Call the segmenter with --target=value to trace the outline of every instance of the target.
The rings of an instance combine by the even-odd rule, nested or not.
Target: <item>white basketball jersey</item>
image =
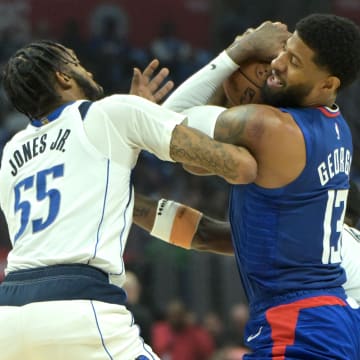
[[[97,267],[110,274],[111,281],[120,286],[124,283],[124,273],[123,254],[132,220],[133,202],[133,191],[131,181],[131,172],[142,149],[148,150],[161,159],[170,161],[169,146],[173,128],[185,118],[137,96],[123,95],[114,95],[92,103],[83,122],[79,110],[80,101],[68,104],[54,111],[48,118],[55,117],[48,124],[37,127],[31,124],[27,128],[16,135],[5,147],[0,172],[0,203],[6,218],[13,248],[8,257],[7,273],[11,271],[57,264],[80,263],[87,264]]]
[[[347,294],[356,300],[360,305],[360,231],[352,227],[350,227],[344,224],[344,228],[342,232],[342,265],[346,272],[347,280],[344,286]]]

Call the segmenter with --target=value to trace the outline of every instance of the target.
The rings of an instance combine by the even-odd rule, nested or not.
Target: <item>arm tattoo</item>
[[[242,169],[241,157],[239,153],[247,150],[245,150],[216,141],[211,140],[209,137],[200,132],[193,129],[178,126],[174,131],[170,147],[170,156],[176,161],[191,165],[202,167],[215,174],[230,180],[235,180],[239,173],[239,168]]]
[[[133,223],[150,232],[153,226],[154,221],[156,213],[157,205],[157,200],[154,200],[144,195],[135,192],[135,199],[133,213]]]
[[[220,115],[217,121],[215,129],[214,138],[219,141],[232,144],[239,145],[243,145],[245,136],[245,129],[248,121],[253,118],[254,112],[254,108],[251,106],[243,106],[239,107],[236,107],[226,111]]]
[[[148,216],[150,212],[150,208],[148,207],[142,206],[144,207],[136,206],[135,204],[133,211],[133,216],[136,217],[140,218],[141,217],[146,217]]]
[[[253,88],[249,87],[247,87],[243,93],[240,98],[240,104],[243,105],[247,104],[252,103],[253,99],[256,94],[256,92]]]

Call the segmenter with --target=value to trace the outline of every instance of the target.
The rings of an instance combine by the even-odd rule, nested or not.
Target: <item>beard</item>
[[[311,92],[312,88],[310,85],[297,85],[289,86],[285,88],[281,89],[276,89],[277,91],[271,88],[265,83],[261,90],[261,96],[264,104],[270,105],[276,107],[303,107],[305,97]]]
[[[76,82],[83,91],[86,98],[87,99],[91,101],[95,101],[100,99],[104,96],[104,92],[102,87],[94,81],[90,79],[80,75],[80,74],[74,72],[70,75]]]

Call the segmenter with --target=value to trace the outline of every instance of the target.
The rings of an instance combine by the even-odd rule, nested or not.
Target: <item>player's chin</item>
[[[95,85],[91,92],[89,92],[88,97],[89,100],[94,101],[101,99],[104,97],[104,91],[102,86],[98,85]]]
[[[265,99],[267,97],[277,96],[280,94],[284,93],[285,91],[284,87],[272,86],[267,85],[269,84],[265,84],[262,89],[261,91],[263,96],[265,95]]]
[[[104,90],[102,86],[98,85],[98,91],[97,100],[103,98],[104,96]]]

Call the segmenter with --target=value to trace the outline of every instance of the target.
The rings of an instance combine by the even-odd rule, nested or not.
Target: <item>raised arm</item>
[[[229,222],[220,221],[207,216],[192,208],[172,201],[163,199],[159,200],[155,200],[140,194],[135,194],[135,202],[133,216],[133,222],[157,238],[176,246],[199,251],[211,252],[228,255],[232,255],[233,251],[230,228]],[[181,234],[177,233],[177,228],[181,228]]]
[[[267,21],[251,32],[247,32],[242,36],[238,36],[232,44],[218,56],[201,69],[178,87],[164,103],[163,106],[178,112],[195,106],[207,104],[212,102],[217,90],[226,78],[227,78],[244,63],[251,61],[270,61],[278,54],[290,34],[287,30],[286,25],[279,23],[272,23]]]
[[[167,94],[171,91],[174,86],[173,80],[165,80],[169,74],[168,68],[159,68],[159,62],[157,59],[153,59],[146,67],[142,73],[139,68],[134,68],[129,94],[139,96],[156,103],[160,103]]]

